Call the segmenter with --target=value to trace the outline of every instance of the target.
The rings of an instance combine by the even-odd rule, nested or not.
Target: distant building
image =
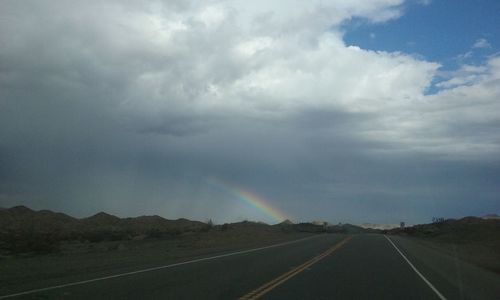
[[[316,220],[317,221],[313,221],[312,224],[322,226],[327,226],[328,223],[324,221],[320,221]]]
[[[405,228],[405,222],[400,222],[400,228],[403,229]]]

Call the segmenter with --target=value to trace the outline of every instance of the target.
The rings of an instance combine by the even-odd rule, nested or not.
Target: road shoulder
[[[500,275],[461,260],[457,256],[453,256],[421,242],[414,238],[397,236],[390,236],[392,240],[398,247],[419,270],[432,282],[437,286],[448,299],[497,299],[500,294]]]

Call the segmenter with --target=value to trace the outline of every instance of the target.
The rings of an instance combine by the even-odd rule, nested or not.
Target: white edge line
[[[436,294],[441,300],[447,300],[447,298],[442,295],[434,286],[431,282],[424,277],[419,271],[410,261],[399,249],[393,242],[390,238],[385,235],[384,236],[392,245],[397,251],[411,267],[420,277]]]
[[[72,286],[81,285],[98,281],[100,281],[137,274],[142,273],[154,271],[162,269],[170,268],[183,265],[212,260],[242,254],[254,252],[271,248],[278,247],[299,242],[310,239],[315,238],[322,235],[316,235],[304,238],[257,248],[255,248],[229,253],[208,257],[191,260],[162,266],[155,267],[144,269],[123,273],[80,281],[64,284],[42,288],[25,291],[12,294],[4,295],[0,296],[0,299],[5,299],[25,295]]]

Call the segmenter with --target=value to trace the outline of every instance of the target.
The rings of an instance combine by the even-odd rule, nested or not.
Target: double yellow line
[[[352,237],[347,237],[340,242],[321,254],[309,260],[297,267],[285,273],[265,284],[243,296],[238,299],[242,300],[253,300],[257,299],[261,297],[270,291],[311,266],[340,248],[348,242]]]

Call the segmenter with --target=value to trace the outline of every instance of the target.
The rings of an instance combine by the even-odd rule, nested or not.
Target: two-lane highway
[[[440,299],[438,295],[432,290],[406,262],[389,242],[381,235],[360,235],[352,238],[350,242],[310,270],[292,279],[287,283],[268,293],[263,299]]]
[[[56,288],[15,296],[16,299],[209,299],[452,299],[459,298],[495,299],[495,290],[491,290],[480,297],[474,297],[474,289],[466,296],[461,289],[444,280],[434,272],[426,273],[427,269],[416,256],[420,252],[406,253],[412,247],[410,242],[397,239],[389,239],[382,235],[356,235],[352,236],[332,234],[326,234],[293,243],[287,243],[271,247],[235,253],[229,253],[165,267],[93,280],[72,285],[65,284]],[[494,284],[500,278],[490,274]],[[433,256],[432,252],[425,252],[427,256]],[[416,264],[412,264],[412,259],[418,260]]]

